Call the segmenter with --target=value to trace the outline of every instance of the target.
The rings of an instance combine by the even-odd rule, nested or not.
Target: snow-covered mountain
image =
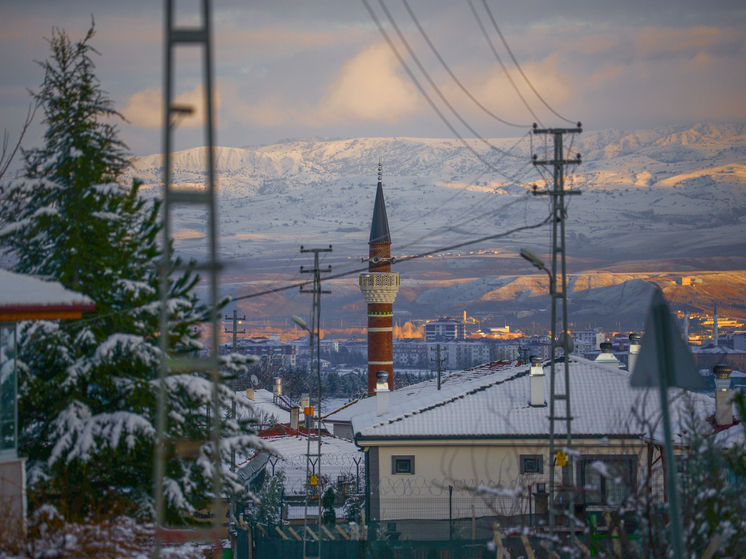
[[[461,142],[449,139],[371,138],[330,141],[301,141],[249,148],[217,148],[222,258],[239,273],[260,270],[276,273],[285,268],[301,246],[334,246],[334,260],[345,269],[361,265],[355,257],[365,256],[379,161],[383,159],[383,179],[394,253],[398,258],[437,250],[440,269],[450,271],[449,278],[477,279],[486,277],[484,265],[490,266],[498,260],[463,259],[466,252],[515,250],[523,245],[543,254],[549,252],[550,226],[524,230],[501,238],[455,248],[450,247],[541,222],[549,215],[548,197],[531,195],[533,184],[541,190],[551,183],[552,170],[532,165],[530,156],[551,160],[552,146],[544,137],[527,135],[516,138]],[[581,191],[582,195],[568,197],[567,228],[568,255],[607,266],[620,261],[694,257],[728,257],[746,255],[746,125],[698,125],[638,131],[606,130],[565,136],[565,158],[582,157],[582,164],[568,166],[566,188]],[[199,258],[204,248],[205,217],[202,210],[186,207],[176,209],[174,228],[178,251]],[[183,186],[202,185],[205,179],[204,148],[174,153],[174,183]],[[162,156],[154,155],[137,159],[130,175],[144,180],[143,195],[159,196],[162,177]],[[504,278],[488,277],[453,299],[461,305],[500,290]],[[418,292],[412,297],[436,297]]]
[[[469,149],[456,140],[385,138],[298,142],[251,148],[217,148],[220,200],[221,232],[226,255],[249,257],[256,253],[252,245],[328,243],[348,245],[354,254],[365,252],[379,157],[383,159],[384,182],[394,247],[405,254],[427,250],[537,222],[547,217],[547,198],[527,195],[532,185],[545,186],[552,170],[531,166],[531,152],[542,158],[552,149],[541,136],[490,140],[491,146],[469,139]],[[718,252],[726,255],[742,244],[746,217],[746,127],[730,125],[701,125],[640,131],[607,130],[566,137],[567,156],[582,155],[582,164],[568,168],[567,187],[582,191],[582,196],[571,197],[568,213],[568,249],[572,255],[588,254],[601,258],[613,249],[616,259],[639,259]],[[174,182],[187,187],[204,183],[204,148],[174,153]],[[188,208],[176,212],[178,248],[189,252],[189,245],[205,233],[201,213]],[[144,181],[144,194],[157,195],[162,177],[162,156],[154,155],[137,159],[131,173]],[[535,246],[546,246],[547,231],[535,231],[504,242],[536,240]]]

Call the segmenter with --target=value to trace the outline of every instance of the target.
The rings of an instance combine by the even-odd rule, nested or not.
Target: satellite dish
[[[574,342],[571,336],[567,335],[565,332],[561,332],[558,338],[558,345],[563,348],[566,354],[571,354],[574,349]]]
[[[252,387],[256,387],[259,383],[259,381],[256,375],[254,374],[252,374],[250,378],[252,385]]]

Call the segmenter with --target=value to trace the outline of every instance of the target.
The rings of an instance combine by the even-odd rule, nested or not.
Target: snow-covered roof
[[[494,372],[451,385],[434,394],[420,384],[391,393],[390,413],[380,417],[376,415],[375,398],[368,398],[370,410],[355,406],[346,409],[352,416],[353,431],[357,438],[467,437],[472,438],[547,437],[549,432],[549,406],[533,407],[529,404],[530,394],[529,365],[496,367]],[[570,360],[572,424],[573,435],[577,437],[636,436],[648,434],[659,422],[659,396],[657,390],[649,391],[630,387],[629,372],[571,355]],[[681,390],[671,390],[671,412],[680,414],[687,404]],[[709,396],[688,393],[699,410],[714,408],[714,400]],[[564,393],[564,364],[557,363],[557,393]],[[544,367],[544,395],[548,402],[550,386],[548,362]],[[564,420],[555,423],[555,433],[565,434]],[[402,394],[395,403],[393,396],[398,393]],[[641,422],[635,413],[646,420]],[[557,415],[565,415],[562,409]]]
[[[255,416],[263,414],[275,416],[277,423],[290,423],[290,414],[289,410],[283,408],[274,403],[273,393],[265,389],[254,389],[254,400],[249,400],[245,391],[238,391],[236,394],[238,398],[255,410]],[[303,417],[302,410],[299,416]]]
[[[499,371],[512,368],[509,362],[498,362],[483,365],[464,371],[454,372],[443,376],[440,391],[437,390],[437,379],[432,379],[390,392],[389,397],[390,415],[398,412],[405,413],[410,410],[413,401],[432,403],[440,401],[451,394],[460,394],[469,387],[479,386],[483,379]],[[375,397],[368,397],[334,411],[324,417],[325,421],[333,423],[349,423],[354,418],[375,418],[377,408]]]
[[[271,472],[273,462],[275,472],[284,471],[286,478],[286,491],[290,493],[302,493],[306,478],[306,469],[308,442],[305,435],[290,435],[288,436],[262,437],[265,442],[269,444],[278,456],[270,458],[266,467]],[[363,467],[362,456],[360,450],[353,442],[330,435],[323,435],[322,439],[320,469],[317,462],[315,466],[316,472],[320,472],[322,476],[328,476],[332,482],[336,482],[339,475],[356,474],[355,458],[359,461],[361,471]],[[311,441],[311,453],[316,455],[318,448],[318,442]],[[241,466],[250,462],[246,460]]]
[[[36,277],[16,273],[5,270],[0,270],[0,314],[17,315],[17,320],[22,320],[24,315],[29,315],[30,319],[34,313],[47,313],[56,311],[65,312],[73,311],[82,312],[89,312],[95,309],[94,302],[88,297],[80,293],[67,289],[59,282],[45,281]]]
[[[724,346],[695,346],[690,346],[692,353],[701,354],[742,354],[746,353],[746,352],[742,350],[738,350]]]

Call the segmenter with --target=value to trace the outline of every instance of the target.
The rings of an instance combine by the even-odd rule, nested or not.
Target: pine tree
[[[28,456],[29,484],[74,517],[118,507],[128,513],[150,518],[153,504],[153,451],[159,350],[158,321],[160,306],[157,266],[161,260],[159,202],[149,203],[137,196],[138,183],[126,188],[118,182],[127,164],[126,146],[117,138],[117,128],[106,120],[119,117],[93,73],[93,24],[83,40],[73,43],[63,31],[55,30],[50,40],[51,58],[40,64],[45,71],[44,81],[35,98],[44,111],[47,128],[43,147],[25,152],[26,178],[5,182],[0,188],[0,244],[16,260],[15,271],[49,277],[94,299],[97,311],[81,320],[25,323],[19,347],[20,434],[19,449]],[[172,457],[167,464],[164,488],[170,521],[185,521],[211,499],[213,468],[210,445],[205,443],[194,461]],[[206,413],[213,385],[204,374],[178,374],[167,377],[168,435],[172,439],[208,440]],[[169,344],[174,353],[188,355],[201,349],[193,328],[208,315],[191,290],[199,279],[189,271],[171,280],[169,296]],[[224,422],[220,452],[226,460],[232,448],[250,444],[247,420]],[[235,394],[220,386],[221,416],[227,414]],[[236,358],[224,365],[235,374],[241,367]],[[228,489],[240,491],[235,477],[229,474]]]

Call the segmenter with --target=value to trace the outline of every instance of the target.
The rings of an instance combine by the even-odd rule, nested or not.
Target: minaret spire
[[[375,390],[378,372],[387,371],[389,389],[393,390],[394,379],[393,368],[393,305],[400,283],[399,273],[391,272],[391,266],[396,260],[390,256],[391,239],[386,210],[382,184],[382,157],[378,167],[378,181],[371,225],[369,244],[368,271],[360,274],[359,285],[368,306],[368,394],[372,395]]]
[[[382,158],[379,158],[378,180],[370,235],[369,244],[376,243],[391,243],[391,240],[383,192],[382,181]]]

